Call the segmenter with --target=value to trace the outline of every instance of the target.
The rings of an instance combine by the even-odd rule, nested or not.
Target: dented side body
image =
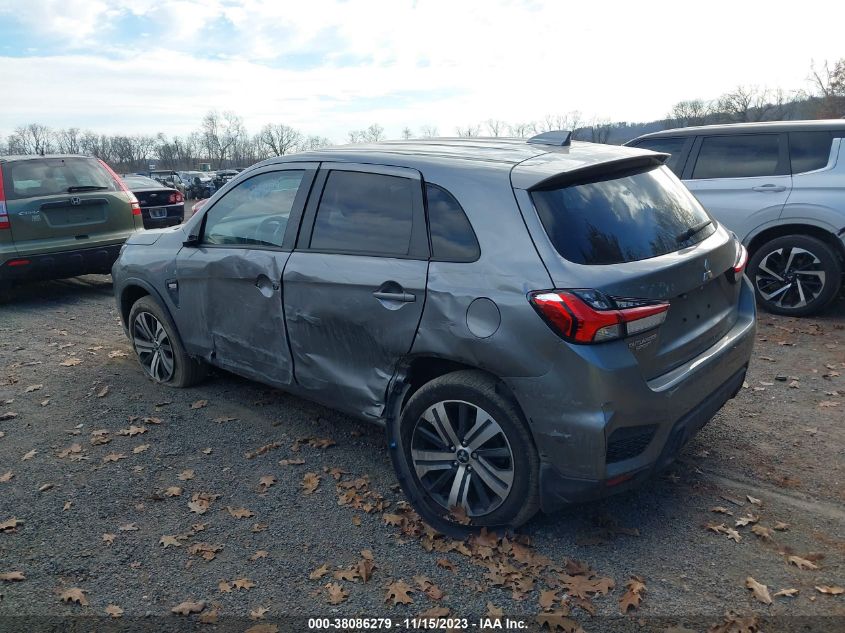
[[[733,266],[735,241],[722,227],[694,247],[630,265],[588,266],[571,264],[553,251],[527,192],[558,174],[629,160],[660,161],[663,157],[646,151],[576,143],[558,150],[517,141],[475,139],[355,146],[272,159],[243,172],[214,195],[204,208],[181,227],[145,232],[130,239],[113,271],[116,297],[125,321],[130,300],[140,292],[154,295],[170,313],[187,352],[207,362],[378,423],[398,414],[409,386],[409,370],[418,359],[437,359],[484,371],[496,377],[524,414],[542,460],[541,483],[544,509],[606,493],[605,482],[626,472],[643,476],[665,463],[740,387],[753,345],[755,309],[749,282],[728,283],[719,278],[710,286],[698,279],[703,266],[719,275]],[[472,262],[434,261],[428,239],[413,243],[409,257],[395,258],[310,250],[310,232],[328,172],[334,169],[370,171],[410,178],[420,185],[414,220],[425,229],[424,184],[445,188],[460,203],[477,237],[481,255]],[[622,296],[670,299],[678,319],[661,341],[661,330],[597,345],[575,345],[561,339],[536,313],[527,299],[530,291],[587,287]],[[207,248],[197,243],[204,217],[229,191],[259,172],[288,168],[310,169],[312,174],[292,211],[282,248]],[[645,427],[654,428],[652,439],[636,457],[610,462],[608,440],[615,431]]]

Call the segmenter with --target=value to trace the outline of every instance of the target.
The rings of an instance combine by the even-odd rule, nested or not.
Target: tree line
[[[317,149],[334,143],[330,138],[305,133],[283,123],[267,123],[255,134],[249,134],[242,117],[231,111],[210,111],[203,118],[198,129],[184,136],[103,134],[74,127],[53,129],[37,122],[17,127],[6,139],[0,137],[0,155],[65,153],[92,155],[105,161],[120,171],[145,170],[151,161],[163,169],[196,169],[199,163],[211,163],[212,168],[244,167],[269,157]],[[577,110],[555,115],[548,115],[538,121],[510,122],[494,119],[456,127],[453,135],[467,138],[484,136],[525,138],[546,131],[564,129],[572,130],[574,139],[602,143],[622,143],[641,134],[667,128],[722,123],[845,117],[845,57],[833,63],[811,64],[808,90],[787,91],[757,86],[740,86],[712,100],[694,99],[677,102],[663,119],[642,123],[616,122],[598,118],[587,119]],[[387,139],[385,128],[376,122],[366,128],[349,131],[344,141],[350,143],[378,142]],[[406,127],[401,130],[402,139],[439,137],[437,126],[425,125],[416,130]]]

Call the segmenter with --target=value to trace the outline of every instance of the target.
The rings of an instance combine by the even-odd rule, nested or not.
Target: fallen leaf
[[[0,581],[9,582],[23,581],[26,579],[23,573],[19,571],[12,571],[10,572],[6,572],[0,573]]]
[[[315,492],[319,486],[320,480],[320,476],[313,472],[309,472],[304,475],[302,483],[302,486],[304,494],[309,495]]]
[[[95,395],[99,398],[102,398],[106,396],[109,392],[110,388],[107,384]]]
[[[122,429],[117,432],[118,435],[125,436],[133,437],[137,435],[146,433],[149,430],[144,426],[140,426],[130,425],[130,427],[126,429]]]
[[[273,485],[278,482],[274,475],[266,475],[259,478],[259,486],[262,486],[265,490]]]
[[[0,413],[0,421],[5,421],[13,419],[18,417],[18,414],[14,412],[9,411],[4,413]]]
[[[172,486],[165,489],[164,495],[168,497],[173,497],[180,496],[182,492],[182,488],[178,486]]]
[[[137,446],[132,450],[133,454],[139,454],[149,449],[150,448],[150,444],[143,444]]]
[[[167,535],[162,535],[158,543],[166,548],[171,546],[180,547],[181,545],[177,536]]]
[[[45,483],[38,488],[38,492],[42,493],[50,490],[54,487],[54,483]]]
[[[116,536],[115,534],[110,534],[106,533],[102,535],[102,540],[105,544],[112,545]]]
[[[784,589],[780,590],[774,594],[774,597],[793,597],[799,593],[799,589],[793,588]]]
[[[113,350],[109,352],[108,353],[108,357],[111,358],[127,357],[128,355],[127,353],[121,350]]]
[[[639,607],[642,599],[642,595],[646,589],[646,585],[640,577],[632,576],[626,583],[627,590],[620,599],[619,603],[621,612],[625,615],[631,609],[635,609]]]
[[[277,463],[282,466],[293,465],[303,465],[305,462],[305,460],[301,458],[292,458],[288,459],[282,459]]]
[[[194,402],[193,402],[190,407],[192,409],[198,409],[206,407],[208,403],[207,400],[198,400]]]
[[[138,531],[139,527],[133,522],[134,523],[128,523],[123,525],[119,525],[118,530],[123,532],[134,531]]]
[[[541,591],[539,597],[538,602],[540,606],[543,610],[550,610],[554,603],[557,599],[557,594],[556,590],[553,589]]]
[[[309,579],[313,580],[317,580],[330,573],[329,567],[326,563],[317,568],[309,574]]]
[[[760,525],[753,525],[751,530],[755,535],[764,540],[771,540],[774,536],[772,528],[765,527]]]
[[[69,357],[60,363],[61,366],[67,366],[65,367],[76,366],[81,364],[82,360],[78,358],[74,357]]]
[[[741,527],[756,523],[759,521],[759,516],[748,514],[736,520],[735,525],[737,527]]]
[[[348,598],[348,594],[339,583],[329,583],[325,584],[328,594],[328,603],[333,605],[342,603]]]
[[[6,483],[10,481],[14,476],[13,472],[12,471],[8,471],[1,475],[0,476],[0,483]]]
[[[120,453],[112,452],[103,457],[103,463],[114,462],[126,458],[126,454]]]
[[[25,388],[25,393],[29,393],[37,391],[43,388],[43,384],[33,384],[35,385],[30,385]]]
[[[845,593],[845,588],[838,586],[830,586],[823,585],[819,586],[815,586],[816,590],[821,593],[831,595],[840,595]]]
[[[0,532],[8,532],[15,531],[18,525],[20,525],[24,522],[14,517],[0,523]]]
[[[254,561],[265,558],[270,554],[267,550],[258,550],[248,558],[249,560],[254,562]]]
[[[726,532],[727,538],[733,540],[737,543],[741,542],[741,537],[739,533],[735,529],[731,528],[727,528]]]
[[[816,570],[820,568],[810,561],[795,555],[787,557],[788,562],[794,565],[802,570]]]
[[[239,578],[234,580],[232,584],[234,588],[245,590],[248,590],[256,586],[256,583],[247,578]]]
[[[202,451],[202,453],[206,455],[210,455],[213,451],[213,449],[209,447],[208,448],[204,448]]]
[[[761,500],[750,495],[746,495],[747,501],[754,505],[761,506],[762,506],[762,502]]]
[[[35,449],[33,449],[24,454],[23,458],[22,456],[22,461],[27,461],[31,459],[36,455],[38,451]]]
[[[124,610],[120,607],[113,604],[109,604],[104,610],[106,614],[114,618],[119,618],[123,616]]]
[[[205,602],[203,601],[196,602],[192,601],[184,601],[171,609],[171,612],[180,615],[189,615],[193,613],[201,613],[205,608]]]
[[[385,600],[385,602],[393,601],[393,605],[404,604],[409,604],[413,603],[413,599],[408,595],[414,589],[403,580],[398,580],[388,585]]]
[[[224,423],[234,421],[235,421],[239,418],[226,416],[220,416],[222,417],[217,417],[212,420],[213,422],[218,423]]]
[[[539,614],[536,619],[537,623],[542,627],[546,627],[551,631],[561,630],[565,633],[584,633],[584,631],[578,622],[570,618],[568,609]]]
[[[436,561],[437,566],[450,571],[454,571],[456,568],[454,563],[448,559],[444,558],[441,558]]]
[[[265,614],[271,610],[268,607],[259,606],[249,612],[249,617],[254,620],[259,620],[264,619]]]
[[[487,610],[486,615],[492,618],[498,619],[503,617],[503,609],[495,606],[493,603],[488,601],[486,605]]]
[[[758,601],[765,604],[772,604],[772,600],[767,586],[758,582],[750,576],[747,576],[745,584],[746,588],[751,590]]]
[[[730,510],[725,507],[721,506],[711,507],[710,510],[711,512],[724,514],[728,515],[732,515],[733,514]]]
[[[67,511],[71,509],[72,505],[72,503],[71,501],[67,501],[63,506],[63,511]]]
[[[217,624],[219,617],[219,612],[216,607],[200,614],[198,619],[200,623],[207,624]]]
[[[777,521],[773,527],[774,530],[781,531],[785,531],[789,529],[790,525],[790,524],[784,522],[778,521]]]
[[[226,511],[233,517],[238,519],[249,518],[254,516],[254,512],[248,509],[242,507],[240,508],[234,508],[230,506],[226,506]]]
[[[83,606],[87,606],[89,603],[84,594],[89,592],[78,588],[70,588],[60,593],[59,597],[62,602],[77,603]]]
[[[195,475],[194,469],[186,469],[177,475],[177,479],[183,481],[187,481],[193,479]]]

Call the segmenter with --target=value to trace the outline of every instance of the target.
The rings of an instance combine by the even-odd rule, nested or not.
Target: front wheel
[[[822,310],[834,299],[840,289],[842,272],[839,258],[830,246],[817,238],[801,235],[791,235],[774,239],[764,244],[756,250],[749,264],[748,275],[754,286],[758,303],[768,312],[789,316],[807,316]]]
[[[205,368],[200,362],[192,358],[186,353],[176,332],[176,328],[169,316],[152,297],[146,296],[139,299],[131,308],[128,320],[129,335],[141,366],[149,378],[156,382],[174,387],[187,387],[197,383],[205,376]]]
[[[403,489],[416,510],[430,525],[443,532],[465,531],[467,524],[478,527],[517,527],[530,519],[539,508],[539,459],[533,441],[521,414],[515,404],[501,393],[494,379],[479,371],[460,371],[440,377],[424,385],[410,398],[392,429],[391,455]]]

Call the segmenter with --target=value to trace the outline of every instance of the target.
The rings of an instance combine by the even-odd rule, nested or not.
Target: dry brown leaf
[[[70,588],[60,593],[59,597],[62,602],[77,603],[83,606],[87,606],[89,603],[84,594],[88,593],[88,591],[77,588]]]
[[[774,534],[772,529],[764,526],[758,525],[753,525],[751,530],[755,535],[764,540],[770,540],[773,538]]]
[[[735,527],[743,527],[748,525],[757,523],[759,520],[759,516],[751,514],[746,514],[746,515],[737,519],[735,523]]]
[[[114,534],[104,533],[102,536],[102,540],[105,544],[109,545],[113,544],[114,540],[117,536]]]
[[[17,571],[12,571],[10,572],[6,572],[0,573],[0,581],[9,582],[22,581],[26,579],[23,572]]]
[[[118,526],[118,530],[123,532],[134,531],[138,531],[139,527],[133,522],[134,523],[129,523]]]
[[[287,459],[282,459],[277,463],[282,466],[295,465],[303,465],[305,462],[305,460],[301,458],[291,458]]]
[[[551,609],[557,599],[557,594],[556,590],[553,589],[541,591],[539,597],[538,602],[541,608],[546,611]]]
[[[180,615],[186,616],[195,613],[199,613],[203,611],[206,605],[204,601],[184,601],[171,609],[171,612]]]
[[[773,597],[793,597],[799,593],[799,589],[795,588],[788,588],[780,590],[773,595]]]
[[[177,475],[177,479],[184,481],[192,480],[195,476],[195,471],[192,469],[186,469]]]
[[[493,603],[488,601],[486,605],[487,610],[486,615],[491,618],[498,619],[503,617],[503,609],[495,606]]]
[[[218,589],[220,593],[232,593],[232,585],[228,582],[222,579],[218,584]]]
[[[67,511],[71,509],[72,505],[72,503],[71,501],[67,501],[63,506],[63,511]]]
[[[820,568],[817,565],[810,561],[795,555],[787,557],[787,561],[802,570],[816,570]]]
[[[348,594],[339,583],[329,583],[325,584],[328,594],[328,602],[333,605],[342,603],[348,598]]]
[[[357,527],[361,525],[363,523],[362,522],[361,518],[357,515],[353,515],[351,519],[352,524]]]
[[[29,393],[37,391],[43,388],[43,384],[33,384],[35,385],[30,385],[26,387],[24,391],[25,393]]]
[[[265,614],[271,610],[268,607],[259,606],[249,612],[249,617],[254,620],[259,620],[264,619]]]
[[[194,402],[190,405],[191,410],[192,409],[199,409],[203,408],[207,406],[208,402],[207,400],[202,399]]]
[[[413,603],[413,600],[409,594],[414,589],[403,580],[398,580],[388,585],[385,600],[385,602],[389,602],[392,600],[394,606],[400,604],[409,604]]]
[[[267,557],[269,553],[267,550],[257,550],[254,554],[249,557],[249,560],[254,562],[255,561],[259,559],[266,558],[268,558]]]
[[[172,486],[165,489],[164,495],[168,497],[174,497],[182,495],[182,488],[178,486]]]
[[[105,463],[114,462],[118,461],[122,459],[126,459],[126,454],[120,453],[112,452],[103,457],[102,461]]]
[[[22,461],[27,461],[33,458],[38,452],[36,449],[33,449],[24,454],[23,458],[22,456]]]
[[[217,624],[219,619],[219,612],[217,608],[213,608],[200,614],[198,619],[200,623],[207,624]]]
[[[570,618],[568,608],[562,610],[539,614],[536,619],[537,623],[542,627],[546,627],[550,631],[555,631],[560,630],[566,633],[584,633],[584,631],[578,622]]]
[[[444,558],[439,558],[436,562],[437,566],[450,571],[454,571],[456,568],[454,563],[448,559]]]
[[[109,392],[110,388],[107,384],[95,395],[99,398],[102,398],[106,396]]]
[[[42,493],[50,490],[54,487],[54,483],[45,483],[38,488],[38,492]]]
[[[646,586],[641,577],[633,576],[625,583],[627,590],[620,599],[619,603],[621,612],[625,615],[629,610],[638,608],[642,599],[642,595],[646,590]]]
[[[206,455],[208,455],[212,454],[213,450],[212,448],[208,447],[206,448],[204,448],[201,452]]]
[[[82,360],[78,358],[74,357],[69,357],[60,363],[61,366],[69,367],[74,366],[81,364]]]
[[[733,516],[732,515],[734,514],[727,508],[722,506],[717,506],[710,508],[711,512],[724,514]]]
[[[761,500],[750,495],[746,495],[748,502],[754,505],[758,506],[762,506],[762,502]]]
[[[171,535],[162,535],[158,543],[166,548],[171,546],[180,547],[179,537]]]
[[[22,521],[18,519],[13,517],[0,523],[0,532],[8,532],[15,531],[17,527],[23,523]]]
[[[228,513],[233,517],[237,519],[250,518],[254,516],[254,512],[248,509],[242,507],[236,508],[229,506],[224,507]]]
[[[326,563],[317,568],[309,574],[309,579],[313,580],[317,580],[330,573],[329,567]]]
[[[320,476],[313,472],[309,472],[304,475],[302,483],[302,486],[304,494],[309,495],[315,492],[319,486],[320,480]]]
[[[372,558],[365,556],[358,562],[357,569],[358,574],[363,582],[368,582],[375,568],[375,564]]]
[[[256,586],[256,583],[245,577],[243,578],[238,578],[232,582],[233,587],[237,589],[248,590]]]
[[[113,618],[120,618],[124,613],[123,609],[117,605],[109,604],[104,610],[106,614]]]
[[[774,523],[773,529],[777,531],[785,531],[789,529],[790,525],[790,524],[784,522],[778,521]]]
[[[273,485],[277,483],[276,477],[272,475],[266,475],[259,478],[259,486],[263,487],[265,490]]]
[[[821,593],[831,595],[841,595],[845,592],[845,588],[838,586],[833,586],[822,585],[818,586],[814,586],[816,590]]]
[[[758,582],[753,577],[749,576],[746,579],[745,584],[746,588],[751,590],[758,601],[765,604],[772,604],[772,600],[767,586]]]
[[[137,446],[132,450],[133,454],[139,454],[149,449],[151,445],[149,444],[143,444]]]
[[[8,471],[1,475],[0,476],[0,483],[6,483],[10,481],[14,476],[13,472],[12,471]]]
[[[735,529],[731,528],[727,528],[725,532],[728,539],[734,540],[737,544],[741,541],[741,537],[739,533]]]

